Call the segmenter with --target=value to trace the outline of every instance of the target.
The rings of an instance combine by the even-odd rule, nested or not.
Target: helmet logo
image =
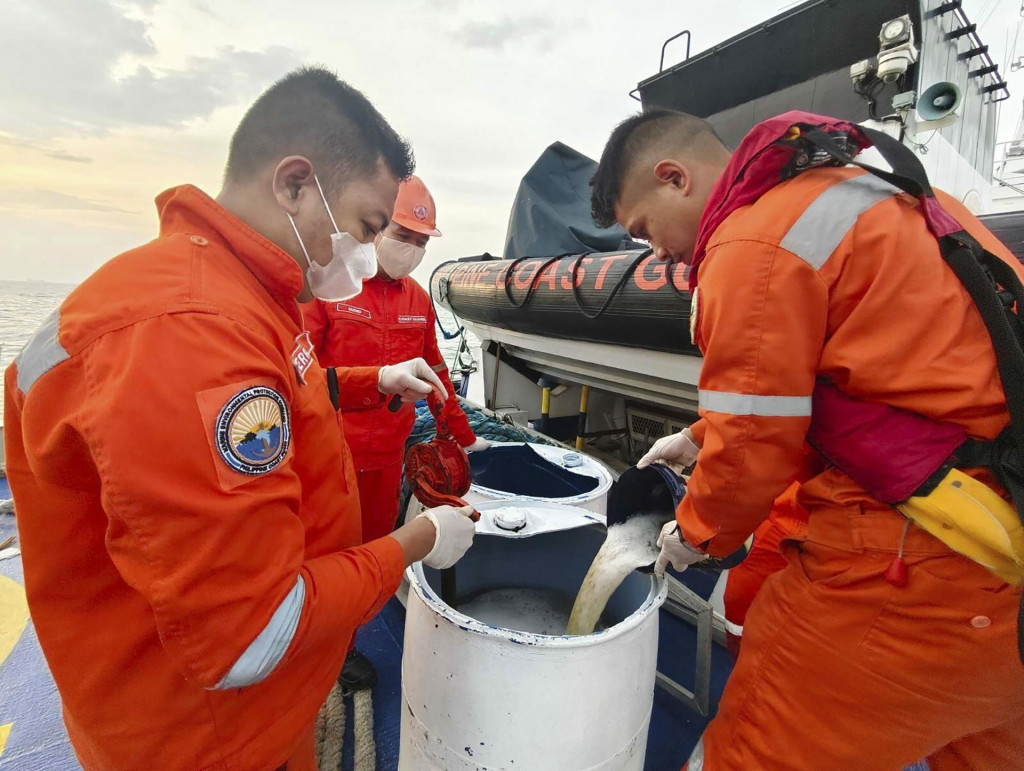
[[[413,207],[412,211],[417,220],[423,221],[427,219],[428,213],[426,206],[422,204],[417,204]]]

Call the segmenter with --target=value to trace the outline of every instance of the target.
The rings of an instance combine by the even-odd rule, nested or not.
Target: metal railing
[[[947,0],[926,13],[926,17],[931,18],[951,13],[959,25],[945,34],[946,40],[958,40],[965,37],[969,45],[968,49],[958,54],[958,60],[973,63],[976,58],[979,66],[970,69],[968,74],[970,78],[979,77],[990,81],[987,85],[983,85],[981,90],[993,103],[1003,101],[1009,98],[1010,94],[1008,86],[989,52],[989,46],[983,45],[977,31],[977,25],[970,22],[962,7],[962,0]],[[997,93],[1002,95],[996,97]]]
[[[690,30],[686,29],[666,39],[662,45],[659,63],[659,74],[664,71],[664,65],[666,49],[671,42],[685,35],[686,39],[686,51],[685,56],[679,63],[689,61],[691,50],[692,35]],[[642,101],[639,95],[639,88],[635,88],[628,93],[630,97],[637,101]]]
[[[995,158],[993,166],[992,180],[995,188],[1003,187],[1019,195],[1024,202],[1024,139],[1014,139],[1007,141],[1000,142],[995,145]]]

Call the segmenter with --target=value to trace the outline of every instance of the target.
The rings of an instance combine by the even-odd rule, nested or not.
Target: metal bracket
[[[968,24],[970,25],[963,26],[955,30],[945,33],[945,40],[950,41],[969,35],[973,35],[977,29],[977,24]]]
[[[949,0],[941,5],[931,10],[926,13],[926,18],[933,18],[960,9],[962,4],[962,0]]]
[[[998,72],[998,66],[994,64],[990,65],[984,66],[975,70],[971,70],[968,74],[969,78],[981,77]]]
[[[659,671],[656,676],[656,684],[671,696],[706,718],[710,712],[710,678],[713,632],[713,611],[711,605],[692,590],[673,577],[667,576],[668,594],[663,610],[695,626],[697,631],[694,690],[690,691]]]
[[[987,54],[989,50],[989,46],[985,45],[977,46],[966,51],[959,53],[957,57],[959,61],[965,61],[981,55]]]

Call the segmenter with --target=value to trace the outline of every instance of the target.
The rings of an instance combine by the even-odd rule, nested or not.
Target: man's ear
[[[692,182],[692,177],[689,170],[685,165],[674,159],[665,159],[658,162],[655,166],[653,171],[656,179],[663,184],[668,184],[679,189],[685,194],[689,194],[690,189]]]
[[[294,217],[298,212],[299,202],[303,189],[313,182],[313,167],[311,162],[303,156],[289,156],[280,161],[274,172],[272,187],[275,198],[282,209]]]

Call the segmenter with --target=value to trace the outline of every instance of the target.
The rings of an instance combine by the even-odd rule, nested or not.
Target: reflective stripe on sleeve
[[[705,755],[703,741],[703,735],[698,741],[691,754],[685,767],[686,771],[703,771],[704,767]]]
[[[214,690],[220,690],[246,687],[259,682],[267,677],[281,660],[290,645],[296,631],[304,602],[305,588],[303,578],[299,576],[294,587],[281,603],[263,630],[242,654],[221,681],[215,686]]]
[[[747,415],[769,417],[803,417],[811,415],[812,396],[789,396],[759,395],[703,390],[699,390],[698,408],[713,412],[741,416]]]
[[[60,343],[58,337],[60,322],[60,308],[50,314],[32,336],[14,361],[17,367],[17,387],[23,394],[27,394],[36,381],[49,370],[71,357]]]
[[[869,174],[842,181],[827,189],[805,209],[780,242],[780,246],[799,257],[816,270],[822,267],[862,214],[879,202],[900,192],[897,188]]]

